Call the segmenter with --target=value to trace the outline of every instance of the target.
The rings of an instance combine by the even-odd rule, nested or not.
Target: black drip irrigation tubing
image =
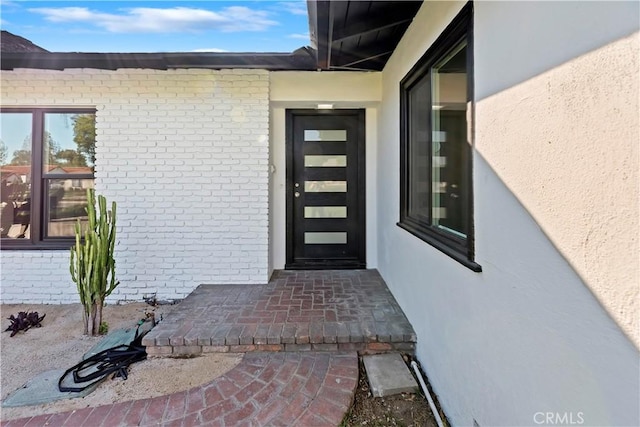
[[[100,382],[113,373],[113,378],[120,377],[126,380],[128,367],[133,363],[147,359],[146,347],[141,345],[142,336],[137,331],[134,340],[129,344],[123,344],[102,351],[84,360],[67,370],[61,377],[58,382],[58,388],[60,392],[81,392],[95,384]],[[76,387],[62,385],[65,379],[70,374],[72,374],[74,384],[81,384]]]

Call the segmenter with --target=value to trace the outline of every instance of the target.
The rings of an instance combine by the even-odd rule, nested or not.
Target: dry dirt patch
[[[421,392],[415,393],[403,393],[386,397],[372,397],[364,364],[360,356],[359,363],[360,375],[354,398],[354,402],[342,421],[340,427],[387,427],[391,426],[408,427],[437,427],[437,423],[425,397]],[[446,426],[448,425],[443,413],[441,414]]]
[[[10,338],[10,332],[1,332],[0,337],[0,389],[2,401],[10,393],[40,373],[55,369],[66,369],[79,362],[83,354],[100,341],[101,337],[87,337],[82,335],[82,308],[80,304],[51,305],[23,304],[15,305],[4,304],[0,306],[1,330],[5,330],[10,323],[6,318],[21,311],[37,311],[40,315],[47,314],[40,328],[34,328]],[[48,404],[17,408],[1,408],[1,419],[5,420],[48,413],[54,413],[106,404],[159,396],[168,394],[204,384],[225,373],[238,364],[242,358],[241,354],[214,354],[188,359],[149,359],[132,365],[129,372],[129,379],[125,381],[119,378],[113,380],[107,379],[92,393],[84,398],[57,401]],[[142,318],[150,307],[142,302],[118,305],[106,305],[103,316],[111,330],[134,326],[137,320]],[[156,320],[176,306],[159,306],[155,312]]]

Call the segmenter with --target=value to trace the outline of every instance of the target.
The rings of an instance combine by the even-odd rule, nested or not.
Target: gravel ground
[[[22,304],[18,305],[0,305],[0,314],[2,331],[9,326],[8,317],[22,311],[37,311],[40,315],[47,314],[40,328],[33,328],[10,337],[10,332],[2,332],[0,336],[0,390],[2,399],[40,373],[55,369],[66,369],[79,362],[83,354],[100,341],[101,337],[88,337],[83,335],[82,305],[78,304],[51,305]],[[208,382],[230,370],[240,362],[243,354],[214,354],[186,359],[150,359],[133,364],[130,368],[128,380],[116,379],[107,379],[92,393],[84,398],[57,401],[48,404],[16,408],[1,408],[0,420],[5,420],[47,413],[54,413],[111,403],[154,397],[188,389]],[[102,319],[109,324],[110,330],[134,326],[138,320],[145,317],[145,311],[154,309],[143,302],[118,305],[106,305]],[[155,309],[156,320],[175,306],[160,306]]]

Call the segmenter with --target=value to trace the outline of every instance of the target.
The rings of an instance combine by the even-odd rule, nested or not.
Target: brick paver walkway
[[[189,355],[211,352],[245,352],[242,362],[224,375],[203,386],[167,396],[84,409],[72,412],[9,421],[3,426],[152,426],[338,426],[350,406],[358,379],[358,354],[391,351],[413,353],[417,337],[377,270],[336,270],[332,271],[277,271],[268,285],[201,285],[172,311],[142,340],[150,356]]]
[[[245,426],[338,426],[350,406],[358,379],[358,358],[356,353],[320,353],[316,352],[296,353],[254,353],[246,353],[241,363],[224,375],[206,385],[183,392],[151,399],[140,400],[56,414],[13,420],[2,424],[6,427],[67,426],[107,427],[114,426]]]
[[[201,285],[144,338],[143,342],[150,356],[197,354],[205,352],[301,351],[355,351],[372,353],[390,351],[413,352],[415,348],[416,334],[379,274],[376,270],[326,270],[322,271],[276,271],[268,285]]]

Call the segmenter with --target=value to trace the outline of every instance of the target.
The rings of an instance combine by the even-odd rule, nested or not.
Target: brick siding
[[[199,284],[247,284],[266,283],[268,279],[268,185],[269,82],[268,72],[260,70],[119,70],[115,71],[79,69],[60,71],[28,70],[5,71],[1,74],[2,106],[96,107],[96,190],[118,204],[117,278],[122,282],[110,300],[141,300],[143,294],[155,293],[162,299],[181,299]],[[68,251],[1,251],[1,301],[5,303],[27,302],[60,303],[78,301],[68,270]]]

